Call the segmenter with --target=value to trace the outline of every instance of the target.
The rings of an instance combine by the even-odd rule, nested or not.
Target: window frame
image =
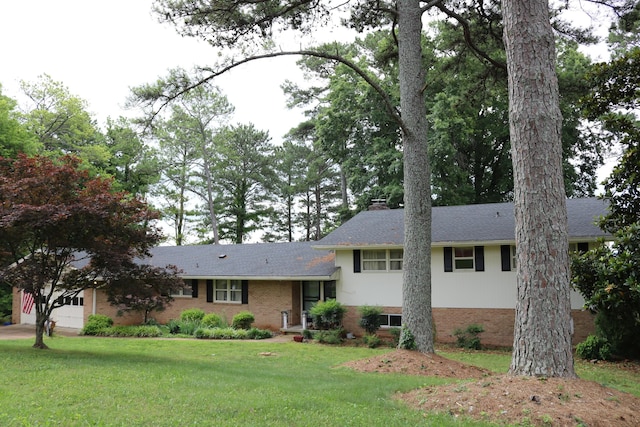
[[[453,271],[476,271],[475,246],[453,246],[452,257]],[[458,251],[466,250],[471,249],[471,256],[462,255],[458,256]],[[458,267],[458,261],[462,262],[466,262],[470,261],[471,263],[469,267]]]
[[[181,287],[179,291],[172,291],[170,294],[171,297],[184,298],[192,298],[193,296],[193,289],[192,285],[188,284],[185,282],[183,287]],[[190,290],[188,294],[184,292],[186,288],[189,288]]]
[[[362,272],[401,272],[403,269],[403,248],[395,248],[393,249],[363,249],[361,252],[361,258],[360,267]],[[384,269],[380,268],[368,268],[367,265],[376,263],[378,265],[384,264]],[[371,254],[375,252],[379,253],[377,257],[367,258],[367,253]],[[379,256],[384,251],[384,258]],[[392,252],[396,252],[393,257],[392,256]],[[393,268],[398,265],[399,265],[399,268]],[[398,252],[401,257],[398,257]]]
[[[380,326],[381,329],[386,329],[397,328],[402,327],[402,314],[392,313],[383,313],[379,315],[381,319]],[[393,317],[396,321],[392,322],[396,324],[391,325]],[[386,321],[382,320],[382,318],[386,318]]]
[[[242,280],[228,279],[215,279],[213,282],[213,303],[242,304],[242,294],[243,296],[242,287]],[[219,292],[224,293],[225,297],[224,299],[218,299]],[[230,299],[231,295],[237,295],[237,300]],[[224,284],[224,287],[220,287],[217,285],[221,285]],[[236,287],[234,288],[234,284]]]

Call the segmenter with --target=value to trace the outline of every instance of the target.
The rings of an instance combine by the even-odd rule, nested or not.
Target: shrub
[[[320,343],[327,344],[341,344],[343,340],[342,337],[344,331],[341,329],[334,329],[330,330],[324,330],[318,331],[314,334],[314,338]]]
[[[119,326],[114,326],[103,328],[96,334],[100,336],[121,337],[158,337],[162,335],[162,333],[159,327],[154,325],[148,326],[144,325],[140,326],[118,325]]]
[[[415,342],[415,338],[412,332],[404,325],[401,330],[398,342],[398,348],[402,349],[411,350],[415,350],[417,347]]]
[[[379,347],[382,342],[382,340],[376,335],[372,334],[368,334],[363,336],[363,342],[370,348],[375,348]]]
[[[460,328],[456,329],[453,334],[456,338],[456,343],[458,347],[468,349],[477,350],[481,350],[481,344],[479,334],[484,332],[483,326],[476,324],[472,324],[467,326],[464,330]]]
[[[170,334],[176,334],[180,333],[180,323],[179,321],[171,318],[167,324],[167,327],[169,331]]]
[[[182,321],[201,322],[205,314],[203,310],[198,308],[194,308],[192,309],[187,309],[182,311],[180,315],[180,320]]]
[[[201,326],[200,321],[192,320],[181,320],[179,323],[179,333],[187,335],[193,335],[196,330]]]
[[[100,335],[100,331],[107,328],[111,327],[113,324],[113,320],[109,317],[105,315],[97,314],[93,314],[88,316],[88,320],[87,322],[80,332],[81,335]]]
[[[312,339],[314,338],[314,334],[311,330],[307,329],[304,329],[302,333],[304,339]]]
[[[359,307],[359,312],[361,316],[359,323],[359,326],[365,330],[367,334],[375,334],[380,327],[381,320],[380,316],[384,310],[380,307],[374,306],[365,306],[367,305]]]
[[[247,330],[251,328],[251,324],[255,321],[255,317],[252,313],[247,311],[237,313],[232,320],[232,327],[236,329],[242,329]]]
[[[395,327],[393,327],[388,330],[390,335],[391,335],[394,346],[397,347],[399,346],[399,341],[401,333],[401,328]]]
[[[606,339],[593,335],[589,335],[586,340],[580,343],[576,347],[576,353],[580,358],[592,360],[594,359],[607,360],[611,358],[611,347]]]
[[[200,323],[202,327],[206,328],[210,328],[223,327],[224,325],[223,321],[221,316],[215,313],[210,313],[205,315],[202,319]]]
[[[247,331],[247,338],[256,340],[263,339],[271,338],[273,335],[271,331],[267,330],[263,330],[256,328],[252,328]]]
[[[312,307],[309,312],[313,319],[315,326],[319,329],[330,330],[339,328],[342,324],[342,320],[346,311],[345,307],[334,299],[331,299],[319,302]]]

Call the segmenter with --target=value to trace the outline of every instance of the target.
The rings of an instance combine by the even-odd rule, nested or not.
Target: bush
[[[179,323],[179,333],[187,335],[193,335],[196,330],[201,327],[201,325],[200,321],[196,320],[181,320]]]
[[[415,338],[411,331],[404,325],[401,330],[398,342],[398,348],[403,349],[410,350],[414,350],[418,347],[415,342]]]
[[[187,309],[182,311],[180,315],[180,320],[182,321],[201,322],[205,314],[203,310],[198,308],[194,308],[192,309]]]
[[[162,335],[161,329],[157,326],[145,326],[147,325],[139,326],[117,325],[119,326],[114,326],[103,328],[96,334],[100,336],[119,337],[158,337]]]
[[[481,350],[481,344],[479,334],[484,332],[483,326],[476,324],[471,324],[464,330],[460,328],[456,329],[453,334],[456,338],[456,343],[458,347],[467,349],[476,350]]]
[[[581,358],[591,360],[595,359],[604,360],[609,360],[611,357],[611,348],[606,339],[593,335],[589,335],[586,340],[580,343],[576,347],[576,354]]]
[[[221,316],[215,313],[210,313],[205,315],[202,319],[200,323],[202,327],[207,328],[212,328],[221,327],[225,326],[223,320]]]
[[[246,330],[250,329],[252,324],[256,320],[253,314],[247,311],[237,313],[232,320],[232,327],[236,329],[242,329]]]
[[[342,320],[346,311],[345,307],[334,299],[328,299],[330,300],[318,302],[310,309],[309,313],[312,317],[316,328],[326,330],[330,330],[340,328],[342,324]]]
[[[169,331],[170,334],[176,334],[180,333],[180,323],[179,321],[171,318],[167,324],[167,327]]]
[[[304,339],[305,339],[309,340],[314,338],[314,334],[311,330],[307,329],[304,329],[302,333]]]
[[[113,320],[109,317],[105,315],[97,314],[93,314],[88,316],[87,322],[80,332],[81,335],[100,335],[101,330],[111,327],[113,324]]]
[[[314,334],[314,338],[320,343],[327,344],[341,344],[343,341],[342,336],[344,331],[341,329],[334,329],[330,330],[324,330],[318,331]]]
[[[252,328],[248,330],[240,329],[235,329],[230,327],[222,328],[204,328],[200,327],[194,332],[194,336],[199,339],[263,339],[270,338],[273,336],[270,330],[261,330],[256,328]]]
[[[359,312],[361,316],[359,323],[359,326],[363,328],[366,332],[366,333],[371,335],[376,333],[380,327],[381,320],[380,316],[384,310],[380,307],[374,306],[365,306],[367,305],[359,307]]]
[[[372,334],[368,334],[363,336],[363,342],[370,348],[375,348],[379,347],[382,342],[382,340],[376,335]]]
[[[263,339],[271,338],[273,335],[271,331],[267,330],[263,330],[256,328],[252,328],[248,330],[247,334],[247,338],[256,340]]]
[[[397,347],[399,346],[399,341],[401,333],[401,328],[395,327],[393,327],[388,330],[390,335],[391,335],[394,346]]]

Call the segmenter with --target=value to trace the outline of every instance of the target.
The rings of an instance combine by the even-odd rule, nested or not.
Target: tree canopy
[[[182,281],[163,268],[145,266],[139,261],[148,256],[150,248],[158,243],[161,236],[153,224],[158,215],[142,201],[127,193],[113,191],[111,179],[90,178],[88,172],[79,168],[80,159],[69,156],[56,159],[40,156],[28,157],[20,154],[16,159],[0,158],[0,255],[11,263],[3,263],[0,269],[0,279],[34,297],[36,312],[36,341],[33,347],[46,348],[43,339],[44,324],[54,310],[64,304],[65,299],[76,297],[82,290],[102,286],[108,287],[122,278],[135,277],[152,282],[160,278]]]

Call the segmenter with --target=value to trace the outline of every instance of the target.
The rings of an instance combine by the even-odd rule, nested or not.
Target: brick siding
[[[458,328],[464,329],[471,324],[481,324],[486,332],[480,334],[482,345],[501,347],[511,347],[513,343],[513,332],[515,316],[515,309],[479,309],[457,308],[434,308],[433,313],[436,333],[435,342],[448,343],[455,342],[454,330]],[[595,333],[594,315],[586,311],[578,310],[572,310],[572,315],[574,322],[573,346],[582,341],[590,334]],[[359,318],[358,307],[349,307],[343,321],[343,325],[347,331],[352,332],[357,336],[361,336],[365,331],[358,326]],[[401,314],[401,307],[383,307],[383,312],[387,314]],[[381,329],[380,334],[386,335],[385,329]]]

